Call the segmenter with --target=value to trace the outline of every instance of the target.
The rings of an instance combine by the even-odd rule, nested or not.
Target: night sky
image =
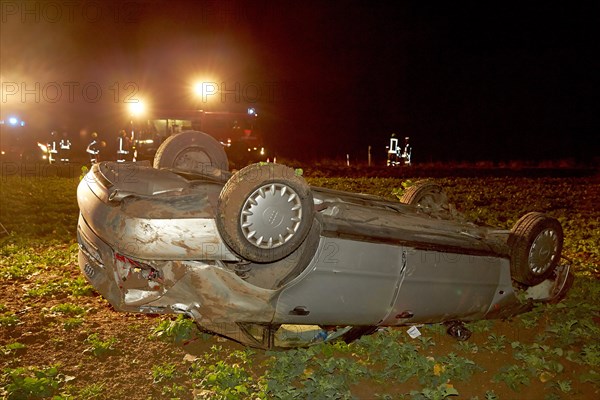
[[[114,136],[127,119],[126,100],[140,98],[156,109],[172,108],[235,109],[256,106],[269,147],[277,154],[288,159],[305,160],[351,156],[353,160],[365,161],[369,144],[375,159],[383,159],[390,135],[411,136],[414,162],[446,161],[575,160],[588,161],[598,156],[599,106],[600,2],[560,2],[555,6],[542,2],[474,2],[470,3],[396,2],[311,2],[159,1],[89,2],[84,1],[22,2],[2,0],[0,51],[1,109],[2,119],[15,112],[28,121],[29,135],[44,137],[51,129],[66,130],[83,142],[94,129],[107,138]],[[193,80],[204,77],[224,85],[228,94],[211,96],[208,103],[190,95]]]

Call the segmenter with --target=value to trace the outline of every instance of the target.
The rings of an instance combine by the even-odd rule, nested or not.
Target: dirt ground
[[[30,252],[39,252],[41,257],[50,257],[52,250],[72,253],[63,264],[51,266],[34,266],[31,273],[18,278],[0,276],[0,317],[4,318],[0,328],[0,395],[8,395],[8,371],[21,367],[58,365],[60,386],[54,393],[66,398],[81,399],[129,399],[212,398],[204,390],[200,382],[189,377],[192,361],[214,354],[225,356],[246,348],[229,340],[197,333],[190,339],[178,342],[160,340],[153,332],[160,323],[170,317],[120,313],[113,310],[109,303],[94,292],[76,295],[66,287],[57,287],[45,294],[31,295],[32,289],[47,286],[64,278],[70,282],[83,277],[76,262],[76,247],[73,237],[56,244],[56,248],[36,247]],[[461,395],[450,398],[469,399],[545,399],[586,400],[600,397],[600,383],[582,380],[591,370],[598,371],[598,364],[593,365],[574,362],[585,343],[560,344],[550,337],[540,343],[539,336],[545,334],[558,314],[572,309],[552,309],[554,314],[542,315],[535,324],[526,327],[519,317],[506,321],[496,321],[480,331],[475,330],[467,346],[459,346],[456,340],[442,332],[422,328],[423,335],[431,338],[431,345],[425,347],[418,340],[420,355],[437,359],[453,353],[471,360],[479,367],[467,380],[451,382]],[[517,385],[517,390],[511,389],[505,381],[495,382],[493,378],[504,367],[523,364],[515,360],[512,342],[532,345],[538,343],[574,352],[572,357],[560,357],[562,371],[553,373],[533,373],[526,384]],[[357,399],[398,398],[433,399],[438,397],[414,396],[407,395],[411,390],[420,391],[424,388],[416,377],[404,382],[363,379],[351,385],[351,393]],[[251,356],[251,365],[244,366],[254,380],[259,380],[267,374],[273,355],[257,349]],[[569,199],[597,208],[600,184],[596,181],[594,186],[586,187],[577,195],[571,193]],[[66,303],[81,306],[85,311],[80,320],[69,326],[70,316],[52,309]],[[88,338],[95,333],[103,339],[114,338],[111,350],[103,354],[95,354]],[[578,258],[578,265],[597,270],[597,263],[588,250],[570,248],[571,255]],[[352,346],[360,347],[360,341],[350,346],[350,355],[335,353],[334,357],[348,357],[375,370],[385,367],[370,364],[368,359],[352,355]],[[592,331],[600,330],[600,315],[597,304],[591,304],[593,323],[582,328]],[[169,379],[156,379],[156,366],[171,365],[176,369]],[[588,222],[589,233],[582,234],[581,243],[597,234],[597,213],[595,221]],[[503,345],[490,350],[495,338],[502,338]],[[26,215],[19,224],[26,225],[36,217]],[[8,345],[17,342],[25,347],[9,351]],[[403,340],[410,341],[403,328],[395,328],[403,332]],[[23,261],[23,268],[29,268],[29,261]],[[2,260],[3,272],[9,266]],[[598,345],[597,339],[587,344]],[[278,398],[277,393],[271,393],[271,398]],[[303,382],[289,382],[297,386]],[[564,208],[572,211],[572,205]],[[482,201],[479,195],[475,200]]]
[[[60,371],[67,381],[62,393],[71,391],[73,398],[132,399],[147,399],[172,398],[162,392],[165,385],[178,385],[185,389],[177,397],[191,400],[200,391],[186,375],[191,360],[210,352],[212,346],[220,346],[223,354],[245,349],[241,345],[225,339],[203,335],[181,343],[158,340],[152,333],[163,316],[116,313],[103,298],[96,295],[74,297],[62,294],[34,299],[25,296],[25,291],[31,286],[26,282],[15,283],[4,280],[0,285],[1,301],[5,309],[18,310],[19,324],[1,328],[0,345],[17,341],[27,346],[14,356],[0,355],[3,367],[60,365]],[[424,355],[436,358],[451,353],[457,353],[472,360],[481,368],[467,381],[454,383],[461,399],[484,398],[491,391],[500,399],[541,399],[540,393],[547,393],[550,376],[531,380],[530,384],[520,386],[518,393],[503,383],[492,383],[491,379],[501,366],[516,364],[509,346],[511,342],[533,343],[545,325],[539,324],[533,329],[525,329],[516,321],[496,321],[488,332],[475,332],[469,341],[476,350],[470,354],[457,350],[457,341],[444,333],[423,332],[436,344],[422,351]],[[378,393],[386,393],[393,396],[419,389],[420,385],[414,379],[404,383],[363,381],[352,386],[352,394],[358,399],[372,399]],[[572,381],[572,391],[559,398],[587,400],[598,395],[598,388],[588,383],[579,383],[579,376],[587,372],[586,366],[566,361],[560,379]],[[65,317],[51,313],[50,308],[62,303],[74,303],[88,310],[81,326],[73,329],[64,329]],[[96,332],[100,337],[115,338],[114,350],[103,356],[92,355],[87,337]],[[153,382],[152,367],[166,363],[175,365],[178,372],[175,378],[165,382]],[[270,357],[263,351],[257,350],[253,358],[254,373],[257,378],[265,372],[264,362]],[[506,336],[506,349],[491,352],[485,348],[491,333],[497,336]],[[85,395],[85,388],[100,384],[101,392],[95,395]],[[80,273],[74,263],[63,266],[75,277]]]

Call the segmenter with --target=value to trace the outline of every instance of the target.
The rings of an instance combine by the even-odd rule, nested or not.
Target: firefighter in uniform
[[[60,153],[60,161],[63,163],[67,163],[70,161],[71,143],[66,132],[63,132],[63,136],[60,141],[59,143]]]
[[[121,130],[117,139],[117,162],[124,162],[127,160],[129,153],[129,139],[125,131]]]
[[[404,149],[402,153],[402,157],[404,161],[404,164],[410,166],[411,164],[411,160],[412,148],[410,144],[409,143],[409,139],[411,139],[407,136],[406,135],[405,140]]]
[[[398,140],[395,133],[394,132],[391,136],[390,140],[390,144],[388,147],[387,162],[387,166],[394,166],[398,165]]]
[[[52,131],[50,135],[50,139],[47,145],[48,160],[50,164],[55,163],[58,152],[57,147],[57,135],[56,131]]]
[[[404,165],[411,166],[411,160],[412,148],[409,143],[409,138],[408,136],[404,138],[404,148],[400,147],[398,140],[395,133],[392,133],[390,140],[390,145],[387,147],[388,149],[387,166],[400,166]]]
[[[93,132],[91,135],[91,140],[86,149],[86,152],[89,154],[90,158],[90,162],[92,165],[98,162],[99,158],[100,148],[100,144],[98,140],[98,136],[97,132]]]

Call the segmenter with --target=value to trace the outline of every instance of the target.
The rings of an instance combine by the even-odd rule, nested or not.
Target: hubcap
[[[437,211],[442,210],[447,203],[447,198],[444,192],[440,190],[440,188],[434,186],[432,187],[425,187],[422,192],[416,203],[416,205],[421,207],[426,210]]]
[[[555,259],[558,249],[558,238],[555,231],[551,229],[545,229],[535,239],[532,244],[529,253],[528,261],[531,272],[537,275],[540,275],[546,272],[550,267]]]
[[[418,201],[418,205],[424,208],[439,208],[439,202],[440,202],[436,195],[434,193],[430,193],[426,195],[425,195]]]
[[[174,163],[174,167],[182,170],[204,172],[212,165],[212,161],[205,151],[195,148],[189,148],[178,154],[176,159]]]
[[[247,199],[242,208],[240,222],[243,234],[250,243],[260,248],[269,249],[279,247],[292,239],[299,229],[302,216],[302,205],[298,195],[293,189],[283,184],[271,183],[262,186],[255,190]]]

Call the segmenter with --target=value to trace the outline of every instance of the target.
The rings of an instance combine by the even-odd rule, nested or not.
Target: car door
[[[377,325],[389,314],[398,292],[400,277],[404,263],[402,248],[395,245],[322,236],[317,255],[303,273],[284,288],[278,298],[274,323],[283,323],[337,325]]]

